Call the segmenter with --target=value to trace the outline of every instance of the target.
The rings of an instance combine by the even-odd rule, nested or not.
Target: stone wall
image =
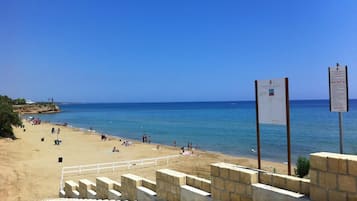
[[[121,176],[122,195],[124,199],[133,200],[137,200],[137,187],[141,186],[142,184],[142,178],[138,176],[131,174],[126,174]]]
[[[308,179],[300,178],[292,176],[272,173],[261,171],[259,173],[259,183],[266,184],[275,187],[303,194],[308,196],[310,191],[310,180]]]
[[[80,180],[80,185],[72,181],[66,181],[64,190],[66,197],[78,197],[80,192],[81,197],[86,197],[85,192],[94,191],[89,195],[95,195],[99,199],[107,199],[111,194],[122,199],[134,200],[139,199],[145,201],[187,201],[193,199],[197,201],[225,201],[229,200],[236,201],[248,201],[287,200],[296,201],[294,200],[329,201],[357,201],[357,156],[353,155],[345,155],[322,152],[316,153],[310,155],[310,180],[284,175],[271,173],[259,170],[247,168],[233,164],[221,163],[217,163],[211,164],[211,180],[209,180],[167,169],[156,170],[156,182],[150,181],[135,175],[129,174],[122,175],[120,184],[103,176],[96,179],[96,185],[87,180]],[[120,191],[120,195],[114,193]]]
[[[211,165],[211,189],[212,197],[214,201],[224,201],[229,200],[252,201],[252,184],[258,183],[258,171],[248,169],[240,167],[236,165],[224,163],[216,163]]]
[[[157,183],[156,190],[157,196],[159,200],[170,201],[180,201],[180,200],[181,194],[180,196],[181,189],[180,191],[181,186],[185,185],[186,183],[186,174],[179,172],[167,169],[163,169],[156,171],[156,185]]]
[[[204,191],[205,191],[209,193],[211,192],[211,181],[206,179],[205,179],[190,175],[187,175],[186,180],[186,184],[188,185]]]
[[[357,155],[346,155],[322,152],[319,153],[315,153],[310,155],[310,178],[311,182],[310,187],[310,197],[312,201],[357,201]]]

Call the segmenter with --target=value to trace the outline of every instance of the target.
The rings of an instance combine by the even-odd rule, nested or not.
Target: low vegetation
[[[299,156],[297,160],[296,167],[297,167],[296,170],[296,175],[300,177],[301,178],[302,178],[307,175],[308,175],[310,167],[310,165],[309,160],[305,157]]]
[[[0,137],[4,137],[9,138],[16,139],[15,135],[14,135],[12,126],[19,126],[23,125],[17,113],[13,111],[13,104],[15,104],[16,100],[12,100],[12,99],[6,96],[1,96],[0,94]]]

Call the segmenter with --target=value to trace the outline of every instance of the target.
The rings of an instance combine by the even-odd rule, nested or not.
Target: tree
[[[13,112],[12,101],[11,99],[6,96],[0,96],[0,136],[4,137],[8,137],[13,139],[17,139],[16,138],[13,132],[12,126],[20,126],[23,124],[22,123],[17,113]]]
[[[23,98],[18,98],[14,100],[13,99],[13,104],[16,105],[25,105],[26,104],[26,100]]]

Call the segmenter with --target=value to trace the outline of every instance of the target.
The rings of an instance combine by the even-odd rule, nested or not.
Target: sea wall
[[[156,170],[156,181],[151,181],[135,175],[130,174],[126,174],[121,177],[121,184],[107,178],[99,177],[94,184],[87,180],[81,180],[79,187],[74,181],[67,181],[62,196],[67,197],[76,197],[87,198],[95,193],[97,198],[108,199],[151,201],[187,201],[191,200],[200,201],[225,201],[229,200],[236,201],[277,201],[281,200],[288,201],[357,201],[357,156],[321,152],[311,154],[310,159],[311,166],[310,171],[310,179],[306,179],[290,176],[277,174],[226,163],[217,163],[211,164],[211,179],[209,180],[168,169]]]

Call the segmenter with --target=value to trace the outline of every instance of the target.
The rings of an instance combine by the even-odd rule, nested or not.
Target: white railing
[[[111,169],[114,173],[114,171],[119,169],[120,168],[124,169],[129,169],[132,167],[148,165],[158,165],[159,160],[160,161],[165,161],[166,159],[166,166],[169,162],[169,159],[176,158],[180,156],[181,155],[171,155],[167,156],[154,158],[142,159],[127,161],[118,162],[104,163],[93,164],[85,165],[71,166],[63,167],[61,173],[60,186],[60,190],[63,190],[63,181],[65,174],[80,174],[84,173],[93,172],[99,174],[102,170],[106,170]]]

